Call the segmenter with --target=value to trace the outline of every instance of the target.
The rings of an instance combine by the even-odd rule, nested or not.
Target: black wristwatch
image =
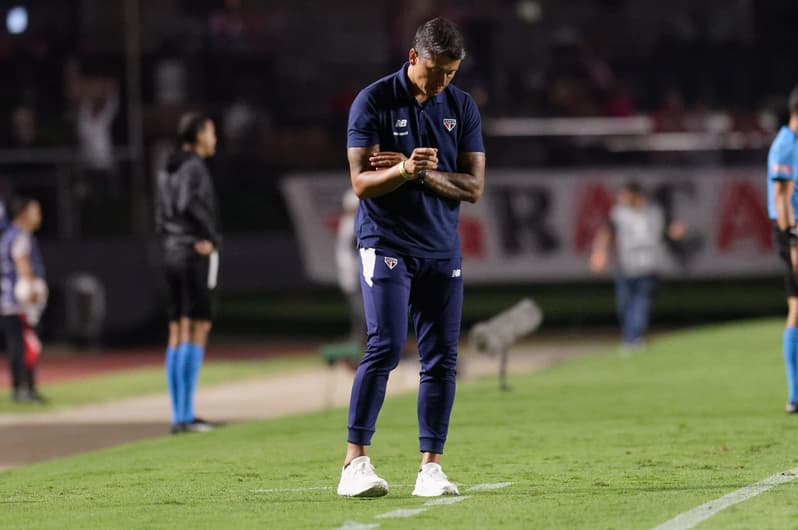
[[[427,169],[423,169],[417,173],[417,177],[416,179],[419,184],[424,185],[426,177],[427,177]]]

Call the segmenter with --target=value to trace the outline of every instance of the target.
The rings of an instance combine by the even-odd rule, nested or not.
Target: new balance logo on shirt
[[[457,278],[461,277],[461,269],[453,269],[451,277],[453,278]]]
[[[407,119],[397,119],[394,126],[396,128],[406,128],[407,126]],[[409,135],[409,131],[393,131],[393,135],[396,136],[407,136]]]

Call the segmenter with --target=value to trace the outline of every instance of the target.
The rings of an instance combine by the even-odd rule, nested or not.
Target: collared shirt
[[[441,93],[420,104],[411,93],[407,74],[408,62],[400,70],[377,81],[361,91],[350,108],[347,147],[369,147],[379,144],[380,151],[397,151],[409,156],[416,147],[433,147],[438,149],[439,172],[458,172],[458,155],[469,152],[484,152],[479,111],[472,97],[451,84]],[[460,241],[458,233],[459,201],[443,198],[417,182],[406,182],[396,190],[380,197],[360,201],[356,217],[355,228],[359,247],[392,250],[411,256],[426,258],[447,258],[460,256]]]
[[[769,151],[767,175],[768,201],[768,208],[770,219],[775,220],[777,216],[775,206],[775,180],[796,180],[798,176],[798,135],[787,126],[783,126],[774,140]],[[798,212],[798,186],[792,196],[793,211]]]

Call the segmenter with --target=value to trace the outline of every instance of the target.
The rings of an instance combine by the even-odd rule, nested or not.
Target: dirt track
[[[6,469],[52,458],[90,451],[123,443],[166,435],[168,431],[168,396],[161,394],[38,414],[0,414],[0,469]],[[197,412],[208,419],[235,422],[267,419],[343,406],[348,403],[352,372],[342,365],[331,369],[319,368],[303,372],[263,378],[199,389],[197,400]],[[595,352],[601,345],[568,344],[561,346],[532,346],[519,348],[511,354],[509,369],[515,373],[535,371],[564,359]],[[403,362],[390,376],[388,395],[414,391],[418,384],[418,362]],[[464,351],[461,357],[460,376],[466,379],[497,373],[498,361]]]
[[[106,374],[134,368],[161,366],[163,362],[163,348],[128,349],[119,349],[108,352],[99,351],[95,353],[77,352],[68,349],[47,347],[41,365],[37,371],[37,378],[43,387],[50,383],[84,379],[89,376]],[[280,356],[301,355],[319,348],[317,343],[268,344],[256,343],[257,344],[211,345],[206,354],[208,361],[219,360],[260,359]],[[0,389],[9,388],[10,382],[7,359],[0,355]]]

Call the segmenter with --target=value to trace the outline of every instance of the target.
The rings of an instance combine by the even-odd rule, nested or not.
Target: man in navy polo
[[[359,365],[352,388],[348,426],[348,446],[337,494],[355,497],[378,497],[387,494],[388,483],[377,475],[366,453],[384,397],[389,373],[397,366],[407,334],[409,316],[416,333],[421,364],[418,411],[421,464],[413,494],[427,497],[459,494],[456,485],[448,480],[440,465],[455,393],[456,364],[463,294],[462,260],[458,232],[459,202],[477,202],[484,188],[485,158],[479,111],[471,96],[450,84],[465,56],[464,37],[457,26],[444,18],[436,18],[423,24],[416,33],[408,60],[399,71],[374,82],[359,93],[350,110],[348,129],[348,156],[352,186],[360,201],[354,225],[361,259],[361,281],[368,331],[366,352]]]

